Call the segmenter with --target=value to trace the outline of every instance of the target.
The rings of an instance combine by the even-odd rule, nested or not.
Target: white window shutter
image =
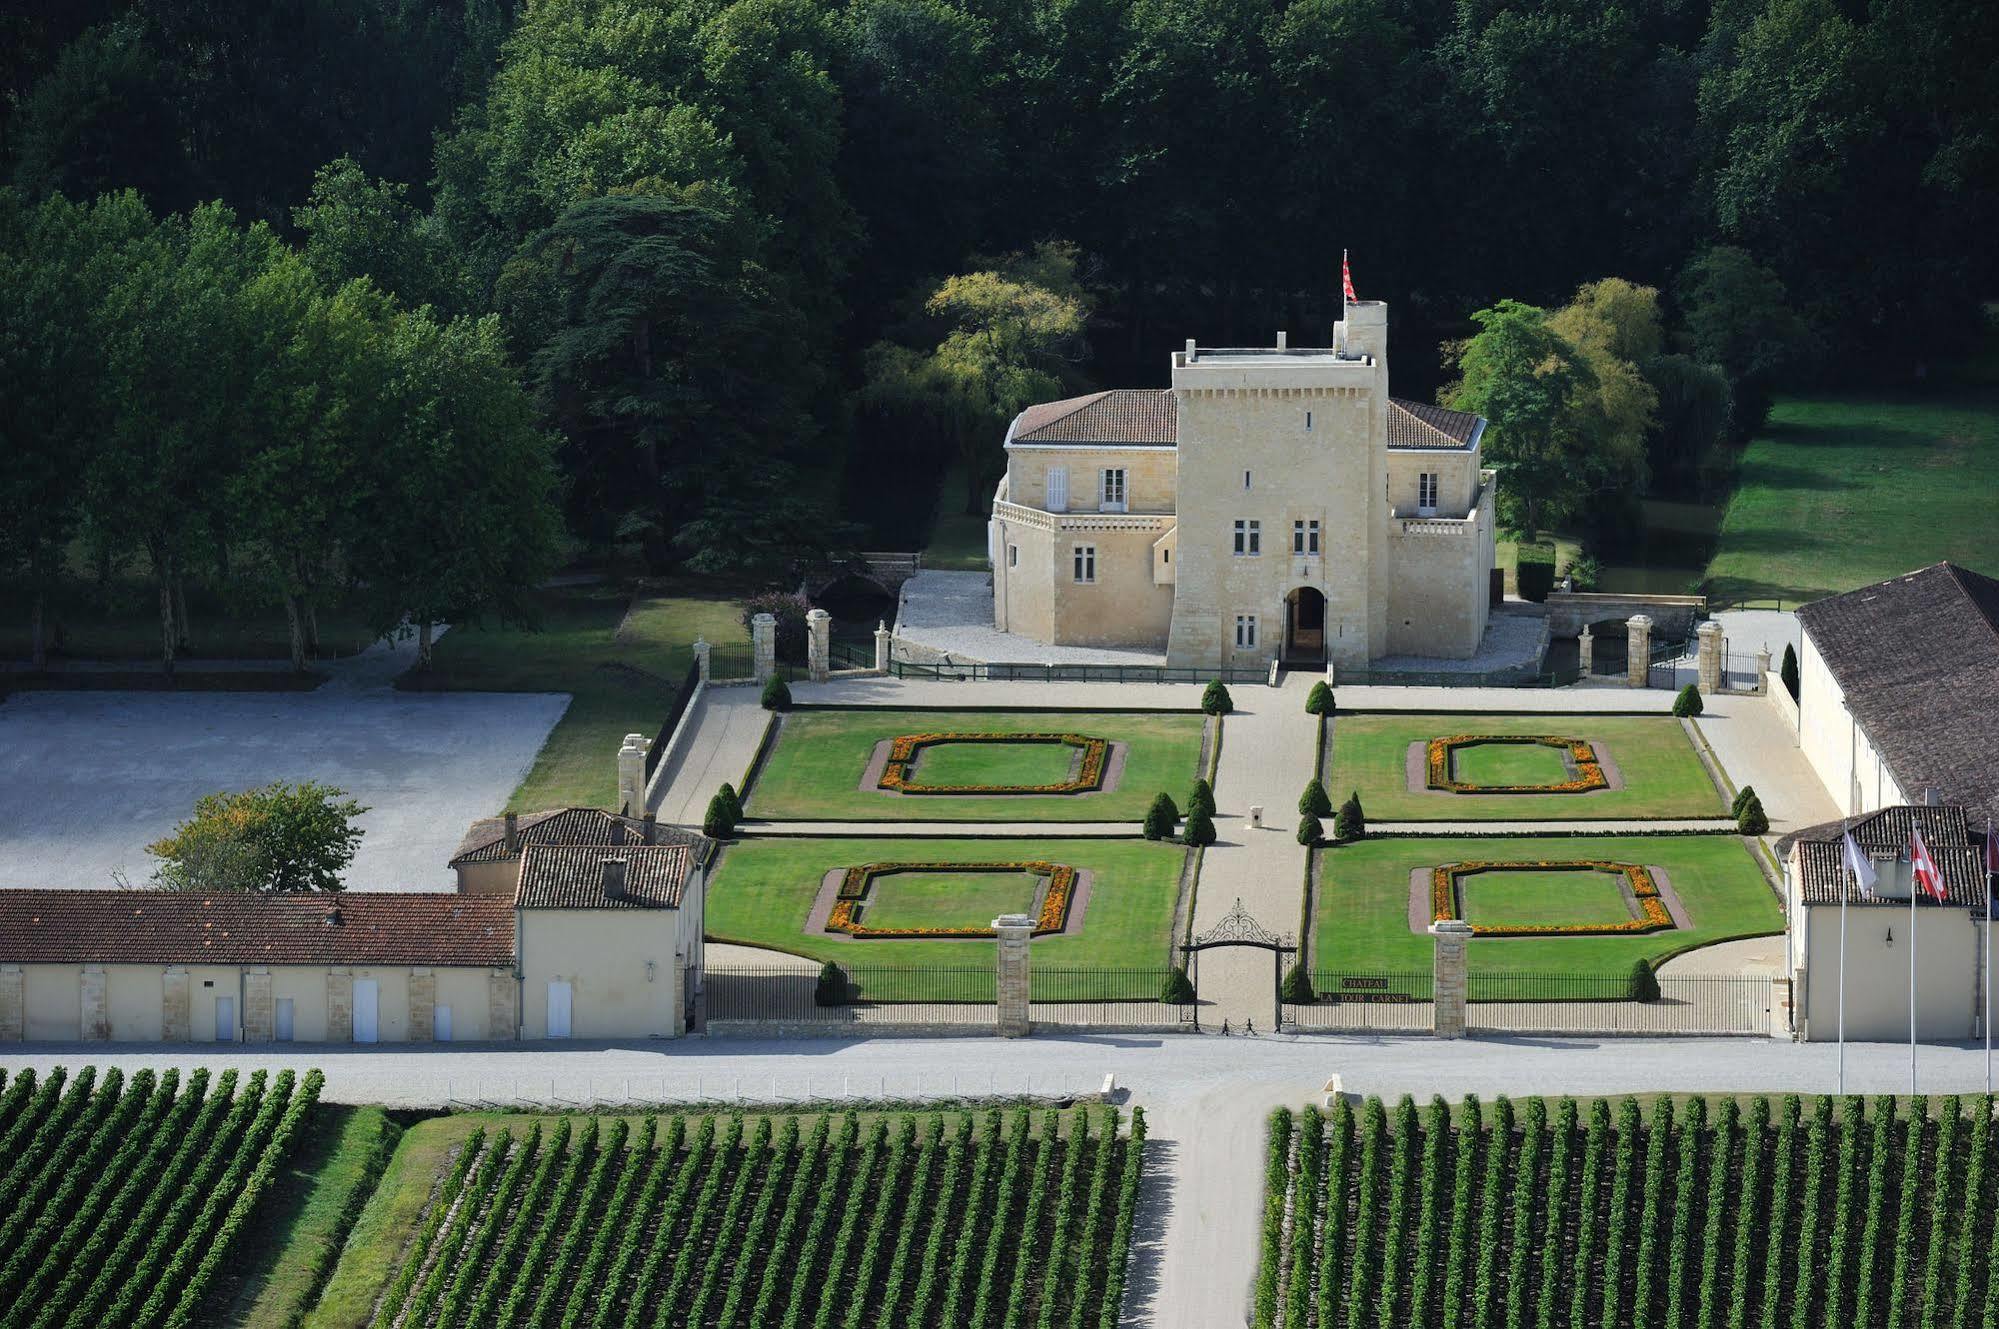
[[[1066,512],[1068,504],[1068,473],[1066,467],[1052,467],[1048,469],[1046,481],[1047,497],[1047,509],[1052,512]]]

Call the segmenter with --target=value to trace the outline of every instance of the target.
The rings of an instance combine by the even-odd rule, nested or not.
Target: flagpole
[[[1984,1030],[1986,1083],[1989,1097],[1993,1092],[1992,1034],[1992,967],[1991,963],[1995,845],[1992,818],[1988,813],[1988,827],[1986,835],[1985,860],[1987,892],[1987,916],[1984,922],[1984,962],[1983,966],[1984,998],[1983,1026]]]
[[[1844,1049],[1845,973],[1847,961],[1846,941],[1847,937],[1847,909],[1850,890],[1843,881],[1840,917],[1840,954],[1837,1022],[1838,1026],[1838,1093],[1844,1096]],[[1856,884],[1859,879],[1855,873]]]
[[[1911,1096],[1917,1094],[1917,1052],[1916,1041],[1917,1019],[1916,992],[1917,956],[1916,877],[1914,857],[1912,853],[1910,884],[1911,917],[1910,922],[1910,980],[1909,987]]]

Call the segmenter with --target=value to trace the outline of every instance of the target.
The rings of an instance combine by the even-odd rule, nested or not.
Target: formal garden
[[[1369,818],[1381,822],[1660,820],[1721,817],[1726,804],[1680,721],[1668,715],[1339,714],[1330,725],[1327,788],[1337,793],[1357,792]]]
[[[744,798],[746,816],[759,820],[1099,822],[1140,820],[1159,790],[1186,790],[1197,776],[1210,720],[1199,713],[1115,712],[922,711],[873,708],[810,708],[783,713]]]
[[[1641,958],[1654,966],[1677,953],[1726,940],[1779,933],[1784,927],[1782,909],[1743,839],[1730,835],[1575,835],[1532,837],[1385,837],[1329,848],[1315,855],[1308,966],[1314,973],[1429,973],[1435,947],[1427,928],[1437,919],[1461,919],[1474,929],[1468,960],[1473,973],[1623,975]]]

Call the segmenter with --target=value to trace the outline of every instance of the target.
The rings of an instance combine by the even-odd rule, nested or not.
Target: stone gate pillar
[[[1460,920],[1439,920],[1431,925],[1430,931],[1434,940],[1433,977],[1433,1034],[1440,1038],[1457,1039],[1466,1036],[1467,974],[1467,946],[1472,936],[1471,925]]]
[[[1002,1037],[1020,1037],[1030,1034],[1030,975],[1029,942],[1035,923],[1034,917],[1023,914],[1009,914],[994,919],[992,924],[998,936],[997,959],[997,1013],[996,1030]]]
[[[712,674],[711,656],[713,647],[702,638],[698,637],[692,647],[698,680],[704,683],[710,681]]]
[[[886,674],[889,669],[893,634],[886,628],[885,620],[878,620],[878,626],[874,633],[875,661],[875,672]]]
[[[776,671],[776,620],[773,614],[761,613],[753,616],[751,621],[753,652],[753,676],[756,683],[763,684],[773,677]]]
[[[1640,688],[1647,686],[1650,656],[1652,620],[1647,615],[1637,614],[1630,617],[1627,622],[1628,639],[1627,650],[1627,687]]]
[[[254,1043],[271,1042],[275,1040],[273,978],[268,966],[255,966],[244,975],[242,1030],[244,1041]]]
[[[1765,694],[1771,666],[1771,653],[1766,643],[1755,655],[1756,665],[1754,684],[1754,690],[1759,695]]]
[[[1584,625],[1578,637],[1579,653],[1579,672],[1583,680],[1587,680],[1593,674],[1593,657],[1594,639],[1590,626]]]
[[[826,682],[830,675],[830,614],[821,608],[812,608],[807,614],[808,654],[808,675],[813,682]]]
[[[618,782],[618,810],[622,815],[640,816],[646,807],[645,776],[645,760],[649,744],[642,734],[627,733],[617,754]]]
[[[1720,624],[1712,619],[1700,624],[1696,631],[1698,642],[1697,660],[1698,666],[1697,674],[1700,691],[1705,695],[1714,695],[1720,691],[1722,683],[1724,642]]]

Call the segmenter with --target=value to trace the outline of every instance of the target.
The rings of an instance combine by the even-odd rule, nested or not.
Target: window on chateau
[[[1312,430],[1312,411],[1305,411],[1305,430]]]
[[[1123,511],[1126,504],[1126,473],[1123,468],[1101,470],[1101,507],[1106,510],[1115,511]]]
[[[1091,583],[1095,582],[1096,564],[1096,550],[1094,546],[1078,545],[1073,547],[1073,559],[1074,581],[1078,583]]]
[[[1238,649],[1254,648],[1257,644],[1257,616],[1253,614],[1237,614],[1235,621],[1235,644]]]
[[[1252,472],[1246,469],[1243,473],[1243,487],[1246,491],[1251,488]]]
[[[1293,524],[1293,554],[1315,556],[1320,553],[1320,523],[1316,520],[1295,520]]]
[[[1068,485],[1068,476],[1066,467],[1050,467],[1046,475],[1046,496],[1047,510],[1054,512],[1063,512],[1067,511]]]
[[[1018,545],[1008,545],[1007,564],[1010,568],[1017,567],[1018,561]]]
[[[1237,520],[1234,524],[1234,554],[1238,556],[1260,556],[1260,520]]]
[[[1419,486],[1418,507],[1420,511],[1433,512],[1437,509],[1439,473],[1419,473]]]

